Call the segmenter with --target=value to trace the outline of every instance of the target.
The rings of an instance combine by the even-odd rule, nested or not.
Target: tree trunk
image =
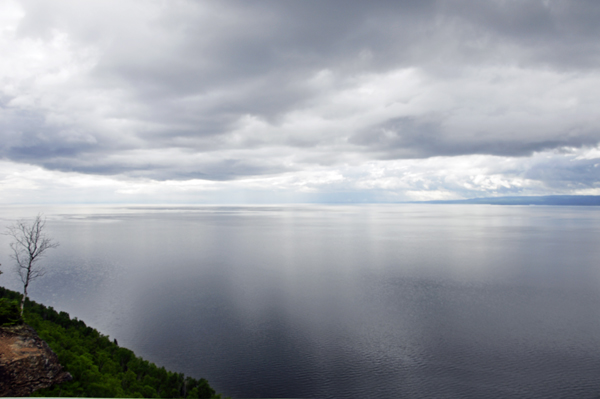
[[[28,285],[27,283],[24,287],[24,291],[21,302],[21,317],[23,317],[24,310],[24,306],[25,300],[27,296],[27,291]]]

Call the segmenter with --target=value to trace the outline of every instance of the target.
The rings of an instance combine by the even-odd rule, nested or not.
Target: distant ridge
[[[517,196],[497,197],[477,198],[462,200],[446,200],[428,201],[412,202],[415,203],[444,204],[479,204],[502,205],[540,205],[563,206],[600,206],[600,196],[584,195],[552,195],[550,196]]]

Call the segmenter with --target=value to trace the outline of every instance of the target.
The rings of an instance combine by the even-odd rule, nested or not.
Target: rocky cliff
[[[29,396],[33,391],[72,379],[71,375],[63,370],[56,355],[31,327],[24,325],[11,327],[0,327],[0,396]]]

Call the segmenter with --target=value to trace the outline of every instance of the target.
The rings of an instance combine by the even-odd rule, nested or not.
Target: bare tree
[[[24,302],[28,295],[28,289],[29,285],[32,281],[45,274],[45,270],[36,264],[49,248],[57,248],[59,244],[52,241],[44,232],[46,220],[39,213],[34,220],[30,224],[25,220],[20,220],[11,226],[7,228],[7,235],[13,237],[15,241],[11,242],[10,246],[13,252],[11,256],[16,262],[16,270],[20,276],[21,280],[24,285],[21,303],[21,317],[23,314]]]

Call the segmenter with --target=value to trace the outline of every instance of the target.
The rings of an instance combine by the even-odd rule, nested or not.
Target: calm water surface
[[[145,358],[174,371],[206,379],[220,392],[235,397],[284,397],[531,398],[600,397],[600,209],[591,207],[545,207],[446,205],[308,206],[96,207],[0,207],[0,229],[18,217],[31,216],[42,210],[48,218],[47,231],[62,244],[45,259],[49,274],[31,285],[32,298],[78,317]],[[9,269],[8,237],[0,236],[1,286],[20,289]]]

